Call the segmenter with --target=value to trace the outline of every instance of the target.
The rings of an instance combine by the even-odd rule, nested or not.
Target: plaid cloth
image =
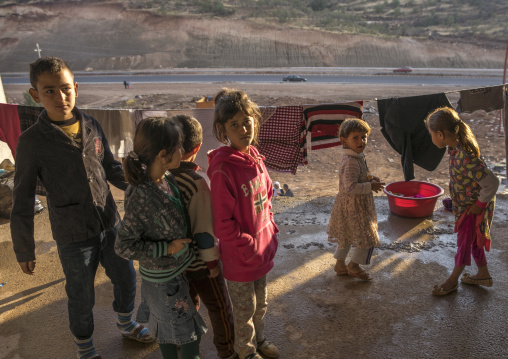
[[[341,145],[340,139],[338,135],[341,123],[348,118],[357,118],[361,119],[363,116],[363,101],[356,101],[354,102],[317,105],[305,105],[303,109],[304,118],[306,123],[306,130],[311,133],[311,149],[316,150]],[[306,148],[306,135],[302,145]]]
[[[305,128],[302,115],[303,111],[303,106],[282,106],[276,108],[272,115],[263,122],[260,129],[258,150],[265,158],[264,162],[266,167],[273,170],[283,172],[288,172],[295,174],[297,170],[297,166],[304,164],[303,156],[300,150],[300,145],[302,134],[302,129]],[[267,109],[262,109],[263,113],[268,113]]]
[[[36,123],[38,118],[40,114],[44,108],[42,107],[20,106],[18,106],[18,114],[20,122],[20,126],[21,132],[23,132]]]

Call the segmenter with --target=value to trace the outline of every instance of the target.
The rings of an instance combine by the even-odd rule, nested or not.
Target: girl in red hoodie
[[[257,351],[270,358],[277,358],[279,354],[277,347],[265,339],[263,319],[267,308],[267,295],[266,274],[271,270],[278,243],[276,236],[278,229],[274,222],[271,210],[272,182],[263,163],[263,158],[254,146],[259,131],[261,116],[258,106],[249,99],[244,91],[224,89],[215,96],[214,138],[227,145],[208,152],[209,166],[207,174],[210,179],[212,208],[215,234],[219,241],[224,276],[227,280],[233,308],[235,332],[235,348],[241,359],[262,359]]]

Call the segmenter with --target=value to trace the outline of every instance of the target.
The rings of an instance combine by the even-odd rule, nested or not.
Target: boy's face
[[[28,91],[36,103],[41,103],[46,110],[51,121],[62,121],[70,119],[73,117],[72,111],[75,105],[75,99],[78,95],[78,84],[74,82],[74,78],[68,69],[64,69],[61,71],[54,74],[47,72],[40,74],[37,80],[37,89],[32,88]]]

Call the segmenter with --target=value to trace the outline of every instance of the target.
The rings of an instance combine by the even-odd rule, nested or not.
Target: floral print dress
[[[475,156],[472,153],[465,151],[459,144],[453,148],[449,148],[449,168],[450,180],[449,187],[452,204],[456,222],[458,222],[464,212],[468,210],[479,198],[481,188],[479,181],[491,174],[491,170],[487,166],[484,160]],[[479,224],[479,229],[482,235],[490,240],[490,228],[493,218],[495,203],[495,196],[488,204],[483,213],[483,219]]]
[[[368,169],[364,155],[356,152],[350,149],[344,148],[339,170],[339,191],[336,197],[333,205],[327,230],[329,242],[337,242],[339,248],[344,248],[349,245],[361,248],[369,248],[379,245],[379,237],[377,231],[377,218]]]

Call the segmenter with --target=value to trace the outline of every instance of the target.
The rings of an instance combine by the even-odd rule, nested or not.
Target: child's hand
[[[210,273],[208,277],[210,278],[214,278],[218,276],[220,272],[219,266],[214,267],[213,269],[209,269]]]
[[[476,204],[473,204],[469,209],[467,213],[468,215],[472,214],[476,215],[481,213],[483,210],[484,209]]]
[[[371,183],[371,187],[372,191],[376,192],[376,193],[383,189],[385,187],[385,183],[381,182],[376,182],[372,181]]]
[[[25,262],[18,262],[23,273],[30,275],[34,275],[35,266],[36,262],[34,261],[29,261]]]
[[[177,253],[184,248],[186,243],[190,243],[193,241],[192,240],[188,238],[184,238],[182,239],[178,239],[171,242],[168,247],[168,251],[167,254],[169,255],[173,255],[176,253]]]

